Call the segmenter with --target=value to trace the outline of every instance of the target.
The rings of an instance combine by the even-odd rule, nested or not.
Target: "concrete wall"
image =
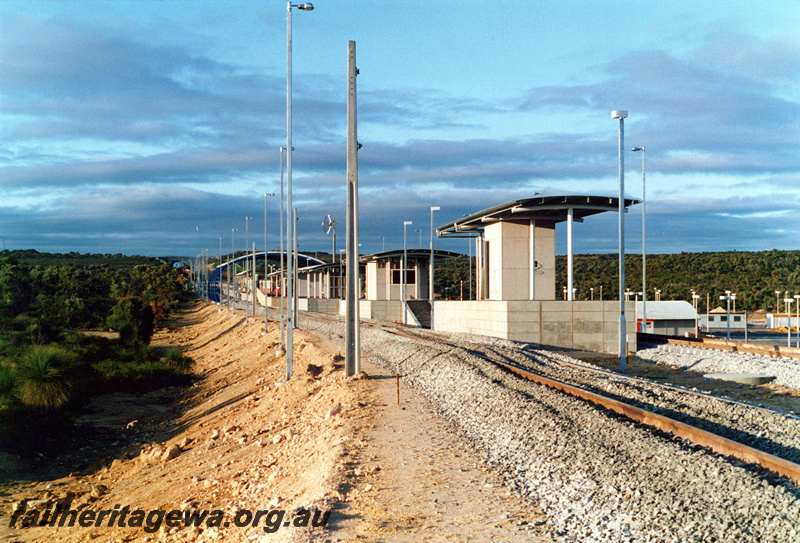
[[[533,226],[529,223],[516,223],[503,221],[487,225],[484,231],[486,243],[486,259],[488,282],[488,300],[555,300],[555,227],[550,224]],[[535,269],[532,269],[532,259],[535,263]]]
[[[378,301],[372,300],[361,300],[359,309],[361,318],[391,322],[398,322],[402,323],[403,319],[403,305],[401,300],[382,300]]]
[[[613,353],[618,353],[619,302],[615,301],[488,301],[434,301],[433,327],[435,331],[470,333],[559,347]],[[636,350],[635,322],[633,316],[634,302],[627,302],[626,307],[628,348],[630,352]]]

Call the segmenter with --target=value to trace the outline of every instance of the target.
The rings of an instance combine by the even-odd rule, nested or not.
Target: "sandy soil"
[[[296,329],[294,379],[282,384],[286,368],[274,323],[264,335],[263,320],[251,320],[199,303],[179,315],[154,337],[154,344],[184,346],[201,378],[190,390],[167,389],[143,396],[108,394],[94,403],[80,422],[94,429],[94,438],[52,462],[53,469],[28,474],[28,482],[3,487],[0,533],[3,542],[154,541],[548,541],[542,531],[543,517],[530,505],[515,497],[419,396],[401,385],[398,405],[396,380],[383,370],[363,362],[364,375],[344,379],[340,345],[324,337]],[[54,512],[58,504],[89,516],[103,510],[109,511],[99,524],[86,527],[19,526]],[[210,515],[199,527],[168,526],[165,517],[149,516],[154,511],[221,511],[213,522]],[[140,528],[118,525],[127,506],[126,523],[132,522],[138,509],[148,515]],[[314,528],[310,520],[322,521],[330,510],[327,526]],[[18,514],[14,528],[8,525],[16,507]],[[282,517],[257,511],[287,511]]]

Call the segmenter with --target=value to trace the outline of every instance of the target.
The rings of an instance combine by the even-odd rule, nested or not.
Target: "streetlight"
[[[721,295],[718,299],[727,301],[727,313],[726,320],[727,328],[726,339],[730,341],[730,318],[731,300],[735,300],[736,294],[731,292],[730,290],[726,290],[724,296]]]
[[[287,245],[287,249],[294,247],[291,241],[296,238],[295,223],[292,217],[293,204],[292,199],[292,75],[292,8],[296,7],[303,11],[310,11],[314,9],[311,3],[293,5],[290,0],[287,4],[287,142],[286,149],[287,181],[287,235],[290,241]],[[294,314],[292,305],[290,302],[286,327],[287,342],[286,355],[286,380],[290,379],[292,374],[293,354],[293,326]],[[289,299],[294,300],[293,263],[289,257],[287,273]]]
[[[643,318],[644,328],[641,332],[646,332],[646,248],[645,250],[646,237],[645,218],[646,220],[645,195],[645,147],[636,147],[632,148],[632,152],[642,152],[642,289],[643,295],[642,299],[643,303]]]
[[[434,292],[434,226],[433,228],[434,221],[434,212],[440,210],[440,206],[431,206],[430,209],[431,222],[430,243],[430,253],[429,280],[429,300],[431,307],[431,312],[433,312]]]
[[[245,293],[248,289],[249,277],[249,263],[250,265],[249,257],[247,257],[249,246],[249,220],[253,220],[253,217],[246,216],[245,219],[246,224],[245,245],[245,249],[244,253],[245,257],[244,263],[245,263],[244,277],[245,283]],[[249,318],[249,304],[246,304],[246,314]]]
[[[796,301],[795,305],[797,313],[797,347],[800,348],[800,295],[794,295],[794,298]]]
[[[219,271],[217,284],[218,288],[217,287],[219,299],[218,302],[218,312],[222,312],[222,306],[221,287],[222,283],[221,270]],[[222,264],[222,242],[225,238],[220,236],[219,241],[219,258],[218,269]]]
[[[416,231],[419,235],[419,249],[422,249],[421,244],[422,230],[420,229],[415,229],[415,233]]]
[[[793,298],[785,297],[784,301],[786,305],[787,317],[788,324],[787,325],[787,347],[791,347],[791,304],[794,300]]]
[[[403,316],[404,320],[402,321],[405,327],[407,324],[407,279],[406,275],[407,261],[407,226],[413,224],[412,221],[403,221],[404,231],[404,237],[403,260],[401,272],[402,279],[402,288],[403,310],[404,308]]]
[[[378,238],[382,241],[382,252],[385,252],[385,237],[382,236]]]
[[[339,299],[346,299],[345,293],[346,295],[343,285],[344,270],[343,269],[344,263],[343,265],[346,249],[339,249],[340,257],[339,262],[340,264],[338,286],[339,284]]]
[[[235,232],[239,230],[232,227],[232,248],[231,263],[229,267],[229,290],[232,285],[230,281],[231,277],[236,281],[234,264],[235,258]],[[235,313],[235,300],[233,296],[229,296],[231,299],[231,311]],[[238,296],[238,285],[233,295]]]
[[[776,294],[776,310],[775,308],[776,315],[779,311],[779,299],[781,292],[782,291],[777,290],[773,292]]]
[[[592,302],[594,299],[594,287],[590,287],[590,298]]]
[[[269,267],[268,262],[267,226],[267,203],[268,197],[274,197],[276,193],[265,193],[264,198],[264,286],[265,284],[264,294],[265,302],[264,306],[265,310],[265,334],[268,334],[268,300],[267,293],[268,287],[267,283],[268,271]]]
[[[626,329],[625,302],[623,298],[623,294],[625,282],[624,245],[624,209],[625,205],[624,196],[624,156],[623,152],[624,142],[624,119],[628,117],[628,112],[624,110],[615,110],[611,112],[611,117],[619,120],[618,138],[619,142],[618,156],[619,166],[619,199],[618,203],[619,223],[619,295],[620,305],[619,328],[619,370],[623,372],[626,370],[626,352],[627,348],[626,337]]]
[[[692,298],[695,311],[695,337],[699,337],[699,325],[698,323],[699,317],[697,313],[698,306],[700,295],[696,294],[694,290],[692,290]]]

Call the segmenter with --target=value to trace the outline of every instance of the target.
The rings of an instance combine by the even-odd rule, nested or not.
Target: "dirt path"
[[[112,396],[97,402],[87,422],[111,424],[126,445],[95,467],[57,479],[32,481],[1,499],[0,541],[26,543],[97,541],[101,542],[384,541],[544,541],[535,526],[543,520],[532,507],[514,497],[437,415],[412,391],[401,387],[401,406],[397,406],[395,379],[365,362],[368,378],[344,378],[338,343],[298,329],[295,334],[294,379],[284,384],[285,364],[274,323],[264,336],[262,320],[246,320],[210,305],[196,304],[154,337],[154,344],[183,346],[203,378],[189,390],[171,391],[176,401],[166,408],[161,397],[153,413],[148,413],[141,398],[134,401]],[[206,511],[208,515],[198,526],[169,525],[165,517],[170,510],[182,515]],[[19,526],[47,519],[65,519],[57,507],[74,511],[73,526]],[[322,521],[330,510],[327,528],[311,526],[313,520]],[[9,527],[14,508],[18,510],[16,523]],[[137,511],[147,517],[135,526]],[[94,450],[95,443],[86,443],[85,450]],[[84,527],[77,519],[86,514]],[[77,464],[75,450],[69,458]]]
[[[413,391],[401,385],[399,406],[395,377],[383,369],[363,361],[363,367],[375,384],[373,398],[376,414],[372,428],[365,432],[365,444],[349,461],[351,478],[349,500],[336,506],[344,518],[335,535],[346,541],[463,541],[486,542],[511,541],[551,541],[537,529],[545,519],[535,508],[513,495],[496,474],[489,470],[440,417],[433,413],[426,401]]]

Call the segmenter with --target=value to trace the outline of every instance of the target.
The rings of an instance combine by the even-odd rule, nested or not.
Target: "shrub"
[[[176,386],[186,384],[190,381],[190,377],[184,373],[168,366],[161,361],[127,362],[116,360],[105,360],[92,366],[101,375],[100,389],[104,392],[122,391],[143,393],[167,386]]]
[[[169,367],[177,370],[183,373],[189,372],[194,363],[193,359],[187,356],[185,356],[180,348],[173,348],[168,351],[163,358],[164,363]]]
[[[16,396],[24,405],[37,408],[52,409],[63,406],[70,398],[71,385],[65,372],[73,362],[75,358],[74,354],[60,347],[47,345],[35,345],[26,350],[20,358],[16,368],[14,391]]]
[[[14,367],[0,362],[0,396],[5,396],[7,397],[12,395],[14,389],[15,379]]]
[[[155,319],[152,307],[148,304],[143,303],[141,299],[131,296],[127,296],[120,299],[114,307],[107,321],[109,327],[119,332],[120,336],[120,341],[124,346],[139,348],[147,345],[154,331]]]

